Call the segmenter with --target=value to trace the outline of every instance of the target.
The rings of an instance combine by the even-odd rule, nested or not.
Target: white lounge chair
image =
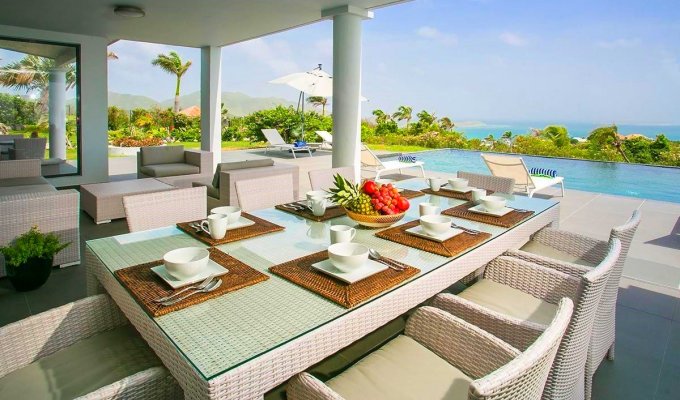
[[[333,141],[333,137],[329,132],[325,131],[315,131],[318,136],[322,139],[322,142],[321,147],[328,148],[332,148]]]
[[[270,148],[274,148],[284,150],[291,150],[294,158],[296,158],[296,150],[307,150],[311,158],[312,155],[311,150],[308,146],[300,147],[296,147],[295,145],[286,143],[279,133],[276,129],[261,129],[261,130],[268,142],[268,146],[265,150],[266,153]]]
[[[506,156],[502,156],[487,154],[480,155],[489,169],[492,175],[515,179],[515,189],[527,192],[529,197],[532,197],[535,192],[559,184],[561,187],[561,196],[565,196],[564,186],[563,182],[564,178],[557,176],[553,178],[548,177],[531,175],[526,165],[521,157]]]
[[[361,157],[361,170],[375,171],[376,174],[375,179],[379,179],[381,175],[385,172],[393,171],[397,170],[401,173],[403,169],[412,168],[419,168],[424,179],[425,173],[423,167],[424,163],[422,161],[408,162],[403,162],[395,160],[391,161],[382,161],[366,146],[362,144]]]

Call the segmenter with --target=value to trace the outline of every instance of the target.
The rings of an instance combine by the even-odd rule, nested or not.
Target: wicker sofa
[[[58,190],[41,176],[41,159],[28,159],[26,160],[12,160],[0,161],[0,217],[0,245],[6,245],[10,243],[19,235],[26,232],[35,224],[42,232],[52,232],[58,235],[62,242],[71,242],[69,246],[55,256],[54,261],[54,266],[65,266],[80,263],[79,202],[79,193],[75,190]],[[0,277],[5,276],[4,258],[0,257]]]
[[[139,179],[144,178],[155,178],[173,186],[182,187],[191,187],[191,182],[212,175],[213,152],[198,150],[185,150],[183,146],[151,146],[149,147],[142,147],[137,154],[137,176]],[[188,182],[183,185],[182,182]]]
[[[208,195],[208,210],[215,207],[228,205],[239,206],[235,184],[237,181],[272,176],[280,176],[291,175],[293,182],[293,190],[295,199],[299,198],[299,166],[284,163],[276,164],[272,159],[258,159],[252,160],[220,163],[217,167],[213,177],[195,181],[192,183],[194,187],[201,186],[206,186]]]

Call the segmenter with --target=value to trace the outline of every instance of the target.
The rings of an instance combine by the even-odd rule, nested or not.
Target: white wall
[[[97,182],[103,182],[108,180],[107,90],[107,39],[102,37],[86,36],[0,25],[0,36],[12,38],[41,40],[80,45],[80,75],[81,137],[80,141],[81,153],[80,163],[82,175],[49,178],[50,182],[57,186],[66,186]]]

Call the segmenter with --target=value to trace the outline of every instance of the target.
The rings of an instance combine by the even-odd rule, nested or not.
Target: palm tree
[[[603,147],[609,145],[613,146],[623,158],[626,162],[630,162],[628,158],[622,148],[623,143],[618,133],[618,129],[616,125],[612,125],[610,126],[598,127],[591,132],[588,137],[588,140],[594,143],[600,147]]]
[[[455,125],[453,121],[448,117],[444,117],[439,119],[439,123],[442,129],[445,129],[443,130],[448,131],[452,129]]]
[[[380,125],[385,123],[391,120],[391,116],[388,114],[386,114],[383,110],[377,109],[372,112],[372,113],[376,118],[376,124]]]
[[[430,113],[425,110],[423,110],[417,114],[417,116],[419,120],[419,122],[425,125],[431,125],[436,119],[436,117],[434,113]]]
[[[328,98],[320,96],[311,96],[307,98],[307,102],[311,104],[316,107],[321,106],[322,108],[322,116],[325,116],[325,110],[328,100]]]
[[[168,55],[164,54],[159,54],[156,59],[152,60],[151,64],[160,68],[165,71],[176,76],[176,86],[174,104],[173,110],[175,113],[179,112],[179,102],[181,78],[192,64],[190,60],[185,63],[183,63],[179,55],[172,50]]]
[[[399,121],[406,120],[406,129],[408,129],[410,121],[412,118],[412,108],[408,106],[403,106],[402,104],[395,113],[391,116]]]
[[[517,137],[510,131],[506,131],[501,135],[501,140],[510,146],[510,152],[513,152],[514,140]]]
[[[108,51],[107,54],[107,59],[110,60],[116,60],[120,58],[112,51]]]

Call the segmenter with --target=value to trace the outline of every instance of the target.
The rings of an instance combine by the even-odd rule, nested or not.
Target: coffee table
[[[152,178],[141,179],[111,182],[82,185],[80,191],[81,203],[81,207],[85,212],[91,216],[96,224],[107,223],[114,219],[125,218],[125,213],[123,205],[122,198],[129,195],[157,192],[176,189],[177,188]]]

